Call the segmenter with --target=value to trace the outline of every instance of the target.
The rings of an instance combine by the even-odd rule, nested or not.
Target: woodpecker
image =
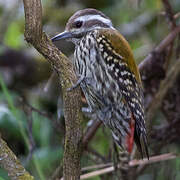
[[[83,91],[89,107],[85,110],[92,113],[96,113],[97,117],[111,130],[114,141],[124,150],[130,153],[132,152],[134,140],[140,152],[143,155],[142,145],[148,158],[148,151],[144,115],[143,96],[141,78],[130,47],[128,43],[125,39],[114,27],[110,19],[101,12],[95,9],[88,8],[88,9],[79,10],[69,19],[66,25],[65,31],[52,38],[52,42],[63,39],[71,41],[75,44],[74,61],[73,59],[74,68],[79,81],[72,87],[72,89],[79,85]]]

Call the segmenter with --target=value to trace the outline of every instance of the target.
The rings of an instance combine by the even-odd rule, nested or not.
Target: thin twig
[[[174,19],[178,19],[180,16],[180,12],[179,12],[174,15]]]
[[[24,97],[20,97],[20,102],[22,105],[24,109],[24,106],[28,106],[26,107],[28,108],[32,111],[38,113],[39,115],[44,117],[50,120],[51,121],[52,121],[53,128],[58,132],[64,134],[65,130],[63,125],[61,124],[63,123],[59,123],[56,118],[55,119],[51,113],[48,113],[44,111],[42,111],[38,109],[33,106],[28,102],[27,101]]]
[[[163,39],[160,43],[153,51],[153,52],[160,53],[172,42],[174,41],[174,40],[180,32],[180,25],[178,26]],[[139,67],[139,71],[141,72],[153,64],[153,56],[151,52],[150,54],[148,54],[144,60],[140,63],[138,67]]]
[[[165,12],[165,15],[170,27],[171,32],[172,31],[177,27],[176,22],[174,18],[174,15],[173,10],[171,6],[171,5],[168,0],[162,0],[165,10],[166,14]],[[166,49],[167,49],[166,61],[164,64],[164,69],[167,71],[168,68],[172,58],[171,57],[173,52],[174,42],[173,40]]]
[[[28,107],[30,110],[35,112],[44,117],[46,117],[46,118],[51,120],[52,119],[52,115],[51,115],[48,113],[44,111],[42,111],[34,107],[25,100],[25,98],[21,97],[20,100],[22,104],[23,102],[23,105]]]
[[[156,163],[157,162],[169,160],[179,157],[180,156],[177,156],[171,153],[166,153],[168,154],[164,154],[156,156],[150,157],[149,160],[146,158],[142,160],[133,160],[129,162],[129,166],[132,167],[133,167],[141,165]],[[110,167],[102,169],[88,173],[80,176],[80,179],[86,179],[94,177],[100,175],[106,174],[114,171],[115,170],[113,166],[110,166]]]
[[[20,99],[22,106],[22,108],[27,117],[28,122],[27,131],[29,140],[28,143],[29,141],[28,147],[29,151],[25,162],[25,165],[31,160],[33,153],[35,149],[35,142],[33,137],[32,128],[33,123],[32,112],[34,108],[30,105],[24,97],[21,97]]]
[[[161,82],[160,87],[154,98],[150,104],[146,115],[146,120],[148,124],[147,125],[148,129],[152,129],[149,127],[152,126],[151,119],[152,121],[152,117],[153,117],[160,106],[162,102],[163,99],[168,91],[173,85],[177,77],[177,76],[180,72],[180,60],[177,60],[171,68],[167,74],[166,78]]]
[[[176,27],[176,23],[174,18],[174,14],[171,6],[168,0],[162,0],[165,10],[167,19],[170,25],[171,30],[172,30]]]
[[[82,172],[85,171],[89,171],[94,169],[98,169],[108,167],[113,165],[113,164],[111,161],[110,163],[102,164],[100,164],[89,166],[82,168],[81,172],[82,170]]]
[[[53,175],[48,179],[51,180],[55,180],[60,179],[58,178],[62,176],[63,168],[63,166],[61,165],[59,166],[54,170]]]
[[[31,110],[27,110],[26,114],[27,114],[28,121],[28,125],[27,130],[29,138],[29,151],[28,155],[26,159],[26,164],[31,160],[33,153],[35,149],[35,142],[33,137],[32,128],[33,120],[32,116],[32,112]]]
[[[87,147],[86,151],[91,154],[95,156],[96,160],[99,161],[100,160],[102,162],[107,162],[106,158],[104,157],[99,153],[93,149],[89,147]]]
[[[85,133],[83,140],[83,145],[85,149],[86,147],[87,146],[89,141],[92,139],[95,134],[97,130],[100,126],[102,123],[101,121],[97,120],[95,121],[94,121],[92,125],[89,127]]]

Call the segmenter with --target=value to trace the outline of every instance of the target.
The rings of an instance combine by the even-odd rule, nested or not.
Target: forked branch
[[[79,179],[80,175],[80,160],[82,148],[82,133],[81,122],[82,118],[81,109],[81,96],[79,88],[72,91],[67,91],[67,88],[70,88],[72,86],[72,82],[76,82],[76,77],[71,64],[67,57],[60,52],[53,44],[46,34],[42,30],[42,6],[40,0],[23,0],[24,4],[25,18],[25,37],[26,41],[34,46],[38,51],[40,53],[51,63],[54,69],[58,73],[60,82],[62,87],[64,104],[64,113],[66,130],[65,141],[65,147],[63,167],[63,173],[64,179],[70,179],[72,180]]]

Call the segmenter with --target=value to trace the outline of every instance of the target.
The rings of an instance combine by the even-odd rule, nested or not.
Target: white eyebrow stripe
[[[101,21],[105,24],[109,25],[111,28],[113,26],[111,21],[110,20],[99,15],[83,15],[85,16],[81,16],[77,18],[76,17],[76,21],[84,21],[97,20]]]

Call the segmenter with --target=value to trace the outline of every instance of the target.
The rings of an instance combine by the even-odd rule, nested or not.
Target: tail
[[[135,126],[134,138],[136,145],[138,149],[141,154],[141,155],[143,159],[144,150],[146,155],[146,156],[148,159],[149,161],[149,153],[148,148],[147,137],[145,129],[142,131],[141,130],[137,124]]]
[[[129,126],[129,130],[128,132],[122,129],[124,128],[121,127],[118,132],[116,128],[112,132],[112,134],[115,141],[121,148],[125,150],[126,150],[130,155],[133,149],[133,146],[134,142],[134,140],[136,144],[139,152],[140,152],[143,159],[144,150],[148,160],[149,158],[148,145],[147,141],[147,137],[145,128],[143,128],[143,131],[140,125],[134,120],[133,116],[132,115]],[[115,130],[116,129],[116,132]]]
[[[134,140],[135,126],[135,122],[133,116],[131,116],[131,118],[129,120],[129,126],[125,127],[119,125],[118,128],[115,128],[113,132],[112,130],[112,134],[115,141],[122,149],[123,150],[127,151],[130,155],[133,149]],[[115,124],[117,125],[117,123]],[[113,126],[115,127],[117,126],[115,126]]]

